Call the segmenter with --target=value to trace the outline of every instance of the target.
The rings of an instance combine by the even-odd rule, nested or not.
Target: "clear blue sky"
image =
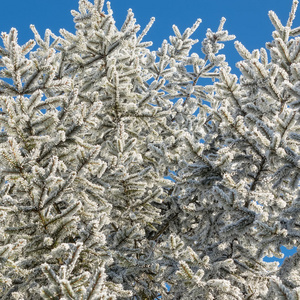
[[[157,19],[145,40],[150,40],[154,42],[153,50],[158,48],[163,40],[173,34],[172,25],[176,24],[181,31],[190,26],[195,22],[198,17],[204,20],[193,37],[202,40],[208,27],[213,30],[217,29],[220,19],[224,16],[227,20],[225,27],[231,34],[235,34],[238,40],[240,41],[251,51],[256,48],[264,46],[266,41],[270,41],[273,28],[268,16],[268,11],[273,10],[277,13],[284,24],[286,23],[291,6],[292,0],[181,0],[153,0],[149,1],[137,0],[111,0],[111,4],[118,27],[122,25],[124,19],[127,13],[128,8],[132,8],[138,23],[143,27],[147,24],[152,15]],[[13,1],[2,1],[1,6],[0,31],[8,32],[11,27],[16,27],[19,32],[19,40],[21,44],[34,36],[28,26],[33,23],[41,34],[46,28],[50,28],[57,35],[60,28],[64,28],[70,31],[74,31],[73,21],[70,12],[71,9],[77,9],[78,5],[77,0],[15,0]],[[240,59],[233,46],[233,42],[227,42],[224,50],[222,50],[231,66],[234,67],[235,63]],[[299,17],[295,19],[294,24],[300,26],[300,11]],[[194,52],[200,52],[200,45],[195,47]]]
[[[156,19],[155,23],[145,39],[154,42],[152,49],[157,49],[164,39],[168,39],[169,35],[173,35],[172,25],[176,24],[181,31],[190,26],[200,17],[203,22],[193,36],[201,41],[205,36],[206,28],[217,29],[220,19],[224,16],[227,20],[225,28],[250,50],[263,47],[267,41],[271,41],[271,34],[274,29],[268,17],[268,10],[275,11],[285,26],[293,0],[173,0],[153,0],[149,1],[139,0],[110,0],[116,22],[117,27],[121,27],[129,8],[133,9],[138,23],[143,27],[147,24],[153,15]],[[34,37],[29,27],[33,23],[42,36],[46,28],[50,28],[57,36],[61,27],[74,33],[74,26],[70,12],[71,9],[77,9],[78,5],[77,0],[15,0],[13,1],[2,1],[1,6],[0,32],[9,32],[11,27],[15,27],[19,32],[19,43],[23,43]],[[233,42],[226,42],[223,52],[232,68],[240,58],[233,46]],[[300,26],[300,6],[294,22],[294,26]],[[194,47],[192,52],[201,52],[201,44]],[[283,250],[285,254],[295,252]]]

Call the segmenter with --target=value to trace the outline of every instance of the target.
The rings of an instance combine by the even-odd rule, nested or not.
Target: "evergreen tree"
[[[251,53],[239,42],[234,43],[242,59],[237,65],[242,74],[239,79],[232,73],[224,55],[218,54],[226,42],[236,38],[224,29],[225,17],[221,21],[216,33],[209,29],[203,42],[201,56],[190,51],[197,42],[191,36],[201,23],[200,19],[182,33],[173,25],[174,35],[164,41],[158,51],[150,51],[151,42],[143,41],[155,18],[141,32],[130,9],[121,30],[116,27],[110,2],[104,10],[104,0],[79,0],[79,11],[73,11],[76,34],[61,29],[59,37],[47,29],[44,38],[31,26],[35,38],[20,46],[17,40],[17,29],[2,34],[3,45],[0,49],[0,124],[0,300],[31,300],[152,299],[300,299],[300,262],[299,251],[281,264],[262,261],[266,255],[281,256],[280,246],[298,247],[300,239],[300,194],[298,184],[300,176],[300,28],[291,28],[299,0],[294,0],[288,21],[285,27],[272,10],[268,15],[275,28],[272,41],[262,48]],[[211,85],[200,86],[202,78],[211,78]]]

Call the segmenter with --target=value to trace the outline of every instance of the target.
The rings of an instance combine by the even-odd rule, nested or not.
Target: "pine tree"
[[[224,17],[215,33],[209,28],[202,43],[202,54],[191,53],[192,46],[199,42],[191,37],[201,23],[200,19],[182,33],[173,25],[174,35],[156,51],[150,51],[151,42],[143,41],[155,18],[141,31],[130,9],[121,29],[116,28],[110,3],[103,0],[79,0],[79,11],[73,11],[76,34],[61,29],[59,37],[47,29],[43,39],[32,24],[34,39],[21,46],[18,42],[17,30],[13,28],[2,36],[3,45],[0,49],[0,156],[0,299],[33,300],[42,299],[63,300],[120,299],[300,299],[300,262],[299,251],[280,265],[262,260],[267,255],[281,256],[280,246],[298,247],[300,239],[300,194],[298,183],[300,176],[300,36],[300,28],[291,28],[299,0],[294,0],[286,27],[271,10],[269,16],[274,27],[273,40],[263,48],[250,52],[237,40],[235,46],[242,59],[237,65],[242,74],[239,78],[232,73],[225,56],[219,53],[225,42],[236,38],[224,29]],[[211,85],[200,85],[203,78],[211,78]]]

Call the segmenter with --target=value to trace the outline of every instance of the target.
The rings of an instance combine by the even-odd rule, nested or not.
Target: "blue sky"
[[[145,39],[154,41],[153,50],[158,48],[163,40],[173,34],[172,25],[176,24],[181,31],[190,26],[200,17],[203,21],[193,37],[202,40],[208,27],[215,31],[223,15],[227,20],[225,27],[231,34],[235,34],[238,40],[242,42],[250,51],[264,46],[266,41],[270,41],[273,27],[268,18],[268,10],[274,10],[285,25],[293,0],[188,0],[184,1],[176,0],[153,0],[149,1],[135,0],[110,0],[118,28],[123,24],[128,8],[132,8],[139,24],[144,27],[153,15],[156,19],[155,23]],[[71,31],[75,31],[70,10],[78,7],[78,0],[15,0],[13,1],[2,1],[1,6],[0,31],[8,32],[12,26],[19,30],[19,42],[23,43],[33,37],[29,25],[34,24],[41,34],[46,28],[50,28],[57,35],[61,27]],[[240,59],[233,46],[233,42],[227,42],[225,48],[222,52],[226,55],[228,61],[235,72],[234,64]],[[296,18],[293,25],[300,26],[300,17]],[[192,51],[200,53],[200,44]]]
[[[183,1],[177,0],[153,0],[149,1],[137,0],[110,0],[116,22],[117,27],[121,27],[129,8],[133,8],[138,24],[144,27],[153,15],[157,20],[144,40],[154,41],[153,50],[157,49],[163,41],[173,34],[172,25],[176,24],[182,32],[186,27],[191,27],[197,18],[201,18],[203,22],[192,37],[201,41],[205,36],[206,29],[210,28],[214,31],[218,27],[220,19],[224,16],[227,20],[224,28],[232,34],[250,50],[263,47],[267,41],[271,41],[273,28],[268,16],[269,9],[275,11],[285,26],[293,0],[187,0]],[[34,37],[29,27],[33,23],[42,36],[46,28],[50,28],[57,36],[61,27],[74,33],[74,26],[70,12],[71,9],[77,9],[78,5],[77,0],[15,0],[13,1],[2,1],[1,6],[0,32],[9,32],[10,28],[15,27],[19,32],[19,43],[22,44]],[[235,72],[234,64],[241,59],[233,47],[233,41],[226,43],[222,53],[226,54],[228,62]],[[300,26],[300,6],[299,13],[294,22],[294,27]],[[201,44],[194,47],[193,52],[201,53]],[[287,251],[283,249],[283,253],[291,255],[295,250]]]

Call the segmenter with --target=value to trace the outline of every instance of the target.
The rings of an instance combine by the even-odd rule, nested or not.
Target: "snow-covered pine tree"
[[[298,186],[299,168],[300,28],[292,28],[298,1],[294,0],[286,27],[271,10],[269,16],[275,28],[272,41],[264,48],[250,52],[239,42],[234,43],[243,60],[237,64],[243,76],[238,79],[231,71],[224,55],[219,54],[224,42],[236,38],[223,29],[225,21],[223,17],[216,32],[209,29],[202,44],[202,54],[191,53],[192,46],[199,41],[190,38],[201,22],[200,18],[182,34],[174,24],[174,35],[156,51],[148,50],[151,43],[142,41],[154,20],[141,32],[130,9],[122,28],[116,28],[110,3],[104,8],[104,0],[79,0],[79,11],[73,11],[76,34],[61,30],[59,37],[47,29],[43,40],[33,25],[34,39],[22,46],[18,45],[16,28],[2,35],[3,45],[0,49],[0,120],[2,129],[0,133],[0,300],[73,299],[226,299],[300,299],[299,253],[287,259],[282,266],[262,261],[265,255],[281,255],[280,246],[297,247],[300,239],[299,220],[300,195]],[[212,78],[212,85],[201,86],[201,78]]]

